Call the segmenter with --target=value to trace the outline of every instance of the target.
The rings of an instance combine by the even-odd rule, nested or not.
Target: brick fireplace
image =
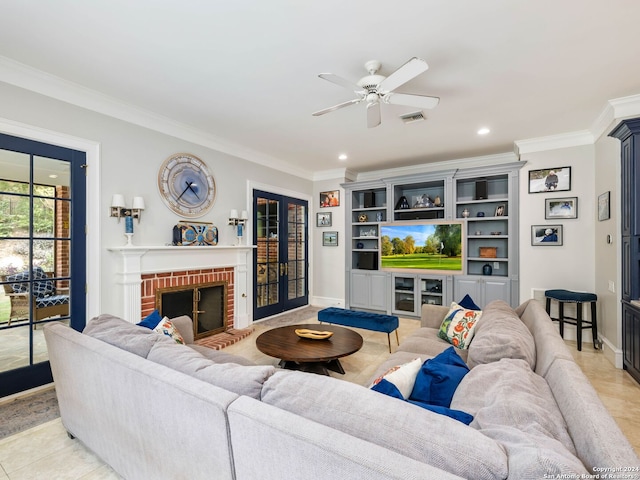
[[[225,282],[227,286],[227,320],[226,322],[227,328],[233,328],[234,324],[233,320],[234,314],[234,268],[229,267],[225,268],[214,268],[155,273],[156,274],[141,274],[141,316],[143,317],[147,315],[157,308],[156,299],[156,290],[177,287],[184,287],[208,283],[221,282]]]
[[[252,247],[248,246],[147,246],[125,246],[108,249],[118,258],[119,264],[116,283],[121,286],[122,302],[121,317],[133,323],[137,323],[156,308],[156,289],[221,281],[227,283],[227,329],[238,329],[247,328],[251,323],[250,315],[252,302],[249,281],[249,267],[252,260]]]

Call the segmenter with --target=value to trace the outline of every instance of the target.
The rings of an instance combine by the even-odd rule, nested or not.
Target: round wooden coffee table
[[[328,369],[341,374],[345,373],[339,359],[357,352],[362,347],[363,339],[360,334],[347,328],[333,325],[302,324],[275,328],[262,333],[256,340],[256,346],[264,354],[281,359],[280,366],[284,368],[329,375]],[[330,338],[323,340],[310,339],[297,337],[295,329],[311,329],[321,331],[330,331],[334,332]]]

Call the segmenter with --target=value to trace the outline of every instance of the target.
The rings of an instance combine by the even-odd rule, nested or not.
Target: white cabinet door
[[[351,272],[350,291],[350,307],[362,308],[370,310],[376,310],[387,311],[387,299],[389,295],[389,286],[387,283],[388,274],[383,273],[354,271]]]
[[[473,299],[476,304],[482,308],[494,300],[502,300],[511,305],[511,284],[509,278],[504,278],[487,276],[485,277],[455,277],[454,284],[454,301],[458,302],[467,294]]]

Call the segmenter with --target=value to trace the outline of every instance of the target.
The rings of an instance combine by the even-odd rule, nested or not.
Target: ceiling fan
[[[367,102],[367,125],[369,129],[381,124],[381,103],[394,104],[429,109],[436,107],[440,99],[436,97],[412,94],[396,93],[396,89],[424,72],[428,69],[428,64],[420,58],[413,57],[387,77],[377,74],[381,66],[380,62],[376,60],[371,60],[365,63],[365,67],[369,74],[355,83],[331,73],[320,73],[319,77],[353,91],[358,96],[356,98],[313,113],[313,116],[319,116],[345,107],[363,102]]]

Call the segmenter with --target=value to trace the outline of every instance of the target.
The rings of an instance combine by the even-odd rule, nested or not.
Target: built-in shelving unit
[[[417,175],[392,177],[373,181],[348,183],[342,185],[347,193],[347,237],[346,246],[348,258],[346,304],[347,308],[358,308],[419,317],[422,303],[444,305],[469,293],[480,306],[496,299],[501,299],[514,306],[518,304],[518,179],[521,162],[493,166],[432,172]],[[461,220],[464,225],[463,251],[464,255],[463,273],[444,274],[424,272],[409,273],[380,271],[380,224],[387,222],[399,223],[420,220],[441,220]],[[491,274],[487,275],[486,265],[490,266]]]

